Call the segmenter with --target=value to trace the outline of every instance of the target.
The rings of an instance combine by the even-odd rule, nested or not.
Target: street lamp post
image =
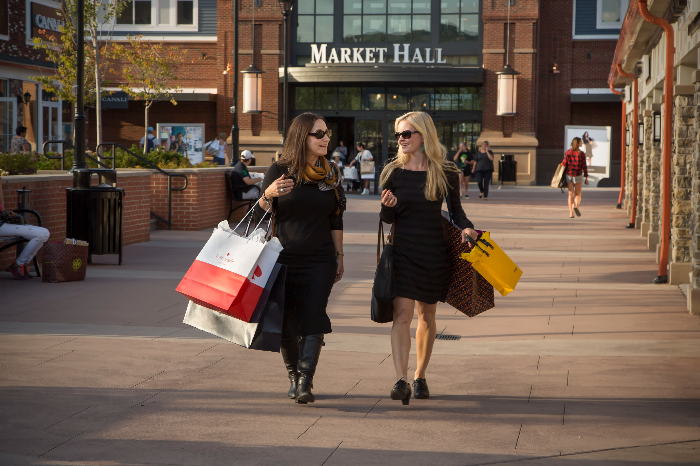
[[[495,73],[497,76],[497,110],[496,114],[499,116],[513,116],[517,115],[516,107],[517,99],[517,75],[520,74],[509,65],[509,52],[510,10],[511,0],[507,0],[508,21],[506,25],[507,29],[507,37],[505,49],[506,57],[506,63],[503,68]]]
[[[232,153],[229,166],[233,166],[238,162],[239,148],[239,137],[238,114],[238,110],[237,106],[238,102],[238,42],[239,33],[238,16],[238,0],[232,0],[233,26],[234,30],[233,37],[233,69],[231,74],[233,75],[233,102],[231,108],[232,117],[231,140],[231,147]],[[229,74],[227,69],[223,74]]]
[[[294,0],[278,0],[279,2],[283,17],[284,27],[283,31],[284,37],[283,48],[284,46],[283,57],[284,66],[283,79],[283,120],[282,131],[283,139],[285,139],[286,135],[288,120],[288,46],[288,35],[289,37],[288,28],[289,18],[294,5]]]
[[[76,44],[77,48],[77,60],[76,79],[77,83],[76,100],[76,105],[74,119],[75,136],[74,147],[74,157],[73,170],[87,168],[85,155],[86,117],[84,110],[84,0],[77,0],[76,4],[77,10]]]

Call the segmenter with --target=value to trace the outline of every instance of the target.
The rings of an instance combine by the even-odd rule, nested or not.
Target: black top
[[[493,161],[488,156],[489,153],[492,157],[494,155],[492,151],[488,149],[488,154],[482,151],[478,151],[475,159],[477,163],[474,171],[487,171],[494,172],[494,167]]]
[[[442,200],[430,201],[426,199],[423,191],[426,181],[427,172],[396,169],[384,187],[392,192],[397,199],[397,206],[389,208],[382,204],[380,218],[386,223],[395,223],[394,242],[394,270],[397,296],[413,299],[429,304],[446,299],[450,278],[450,269],[445,240],[443,235],[441,215]],[[460,229],[473,228],[473,224],[466,216],[461,205],[459,193],[459,177],[457,172],[446,172],[449,188],[449,199],[455,223]]]
[[[283,264],[295,259],[306,261],[336,261],[336,255],[331,230],[343,230],[342,213],[336,215],[337,203],[336,195],[333,190],[321,191],[317,184],[295,184],[290,193],[272,200],[275,217],[274,235],[279,239],[284,249],[280,255],[280,260]],[[263,191],[282,175],[289,173],[288,167],[283,167],[274,162],[268,170],[261,187]],[[256,203],[256,213],[259,218],[265,211]],[[337,189],[343,190],[340,184]]]
[[[243,162],[239,161],[234,167],[230,175],[232,182],[234,191],[244,188],[248,186],[243,180],[246,177],[250,176],[246,166]]]

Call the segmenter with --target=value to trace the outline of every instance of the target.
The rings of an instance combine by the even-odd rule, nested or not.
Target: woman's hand
[[[390,190],[386,189],[384,189],[382,193],[381,201],[384,206],[389,207],[395,207],[397,203],[397,199]]]
[[[585,180],[585,185],[588,185],[589,184],[588,179],[588,177],[586,177]]]
[[[336,274],[334,282],[334,284],[339,282],[342,278],[344,273],[344,264],[343,257],[345,256],[340,255],[338,256],[337,257],[337,267]]]
[[[470,228],[465,228],[461,233],[462,239],[462,243],[463,243],[467,242],[466,235],[468,235],[475,240],[478,238],[478,233],[474,230]]]
[[[265,192],[265,198],[271,199],[275,197],[279,197],[284,196],[290,193],[292,189],[294,184],[294,180],[290,179],[285,179],[285,175],[282,176],[269,185]]]

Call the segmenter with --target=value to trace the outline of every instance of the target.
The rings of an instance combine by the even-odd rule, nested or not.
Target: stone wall
[[[641,192],[641,216],[640,214],[642,232],[642,236],[646,236],[650,228],[651,216],[651,206],[650,202],[651,184],[651,164],[650,160],[652,156],[653,134],[653,118],[650,111],[645,111],[642,119],[644,131],[643,137],[644,143],[640,151],[641,174],[642,182],[639,188]]]
[[[625,189],[624,206],[629,216],[631,214],[633,181],[632,175],[633,159],[633,148],[632,143],[633,133],[632,129],[633,123],[632,114],[627,115],[626,129],[629,133],[630,144],[625,147],[626,152],[625,161]]]
[[[689,265],[682,267],[678,264],[689,264],[691,259],[691,239],[690,226],[692,210],[691,199],[691,165],[693,153],[693,145],[696,138],[694,96],[678,96],[674,100],[673,118],[674,124],[673,132],[672,165],[671,246],[671,284],[688,283]]]
[[[688,291],[688,308],[691,313],[700,315],[700,143],[698,138],[700,137],[700,82],[695,83],[694,107],[693,111],[695,136],[693,140],[693,150],[690,162],[690,176],[692,185],[691,192],[691,212],[689,228],[691,239],[691,262],[690,283]]]
[[[661,195],[661,174],[660,174],[662,159],[661,142],[653,140],[653,114],[651,111],[648,116],[645,116],[645,131],[648,130],[648,134],[645,133],[645,143],[644,147],[645,157],[644,165],[645,169],[645,190],[644,194],[645,210],[645,217],[644,222],[648,222],[647,242],[649,250],[655,250],[659,240],[659,230]]]

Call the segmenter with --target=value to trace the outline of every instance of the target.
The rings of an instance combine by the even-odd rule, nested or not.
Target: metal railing
[[[155,164],[139,155],[136,154],[125,147],[117,143],[112,143],[106,142],[98,145],[96,151],[100,159],[105,160],[111,160],[113,170],[115,166],[116,152],[116,148],[120,149],[156,170],[167,177],[168,201],[168,219],[166,220],[153,212],[149,212],[152,217],[162,222],[168,226],[168,230],[172,230],[172,192],[184,191],[188,186],[188,180],[187,175],[175,173],[169,173],[163,170]],[[172,177],[179,177],[185,179],[185,186],[178,188],[172,188]],[[101,152],[102,148],[107,146],[111,146],[111,157],[104,157]],[[89,158],[105,168],[110,168],[98,160],[86,155]]]
[[[65,148],[66,140],[50,140],[43,143],[42,150],[42,155],[48,159],[53,160],[61,160],[61,171],[65,170]],[[61,144],[61,156],[51,156],[47,155],[47,144]]]

